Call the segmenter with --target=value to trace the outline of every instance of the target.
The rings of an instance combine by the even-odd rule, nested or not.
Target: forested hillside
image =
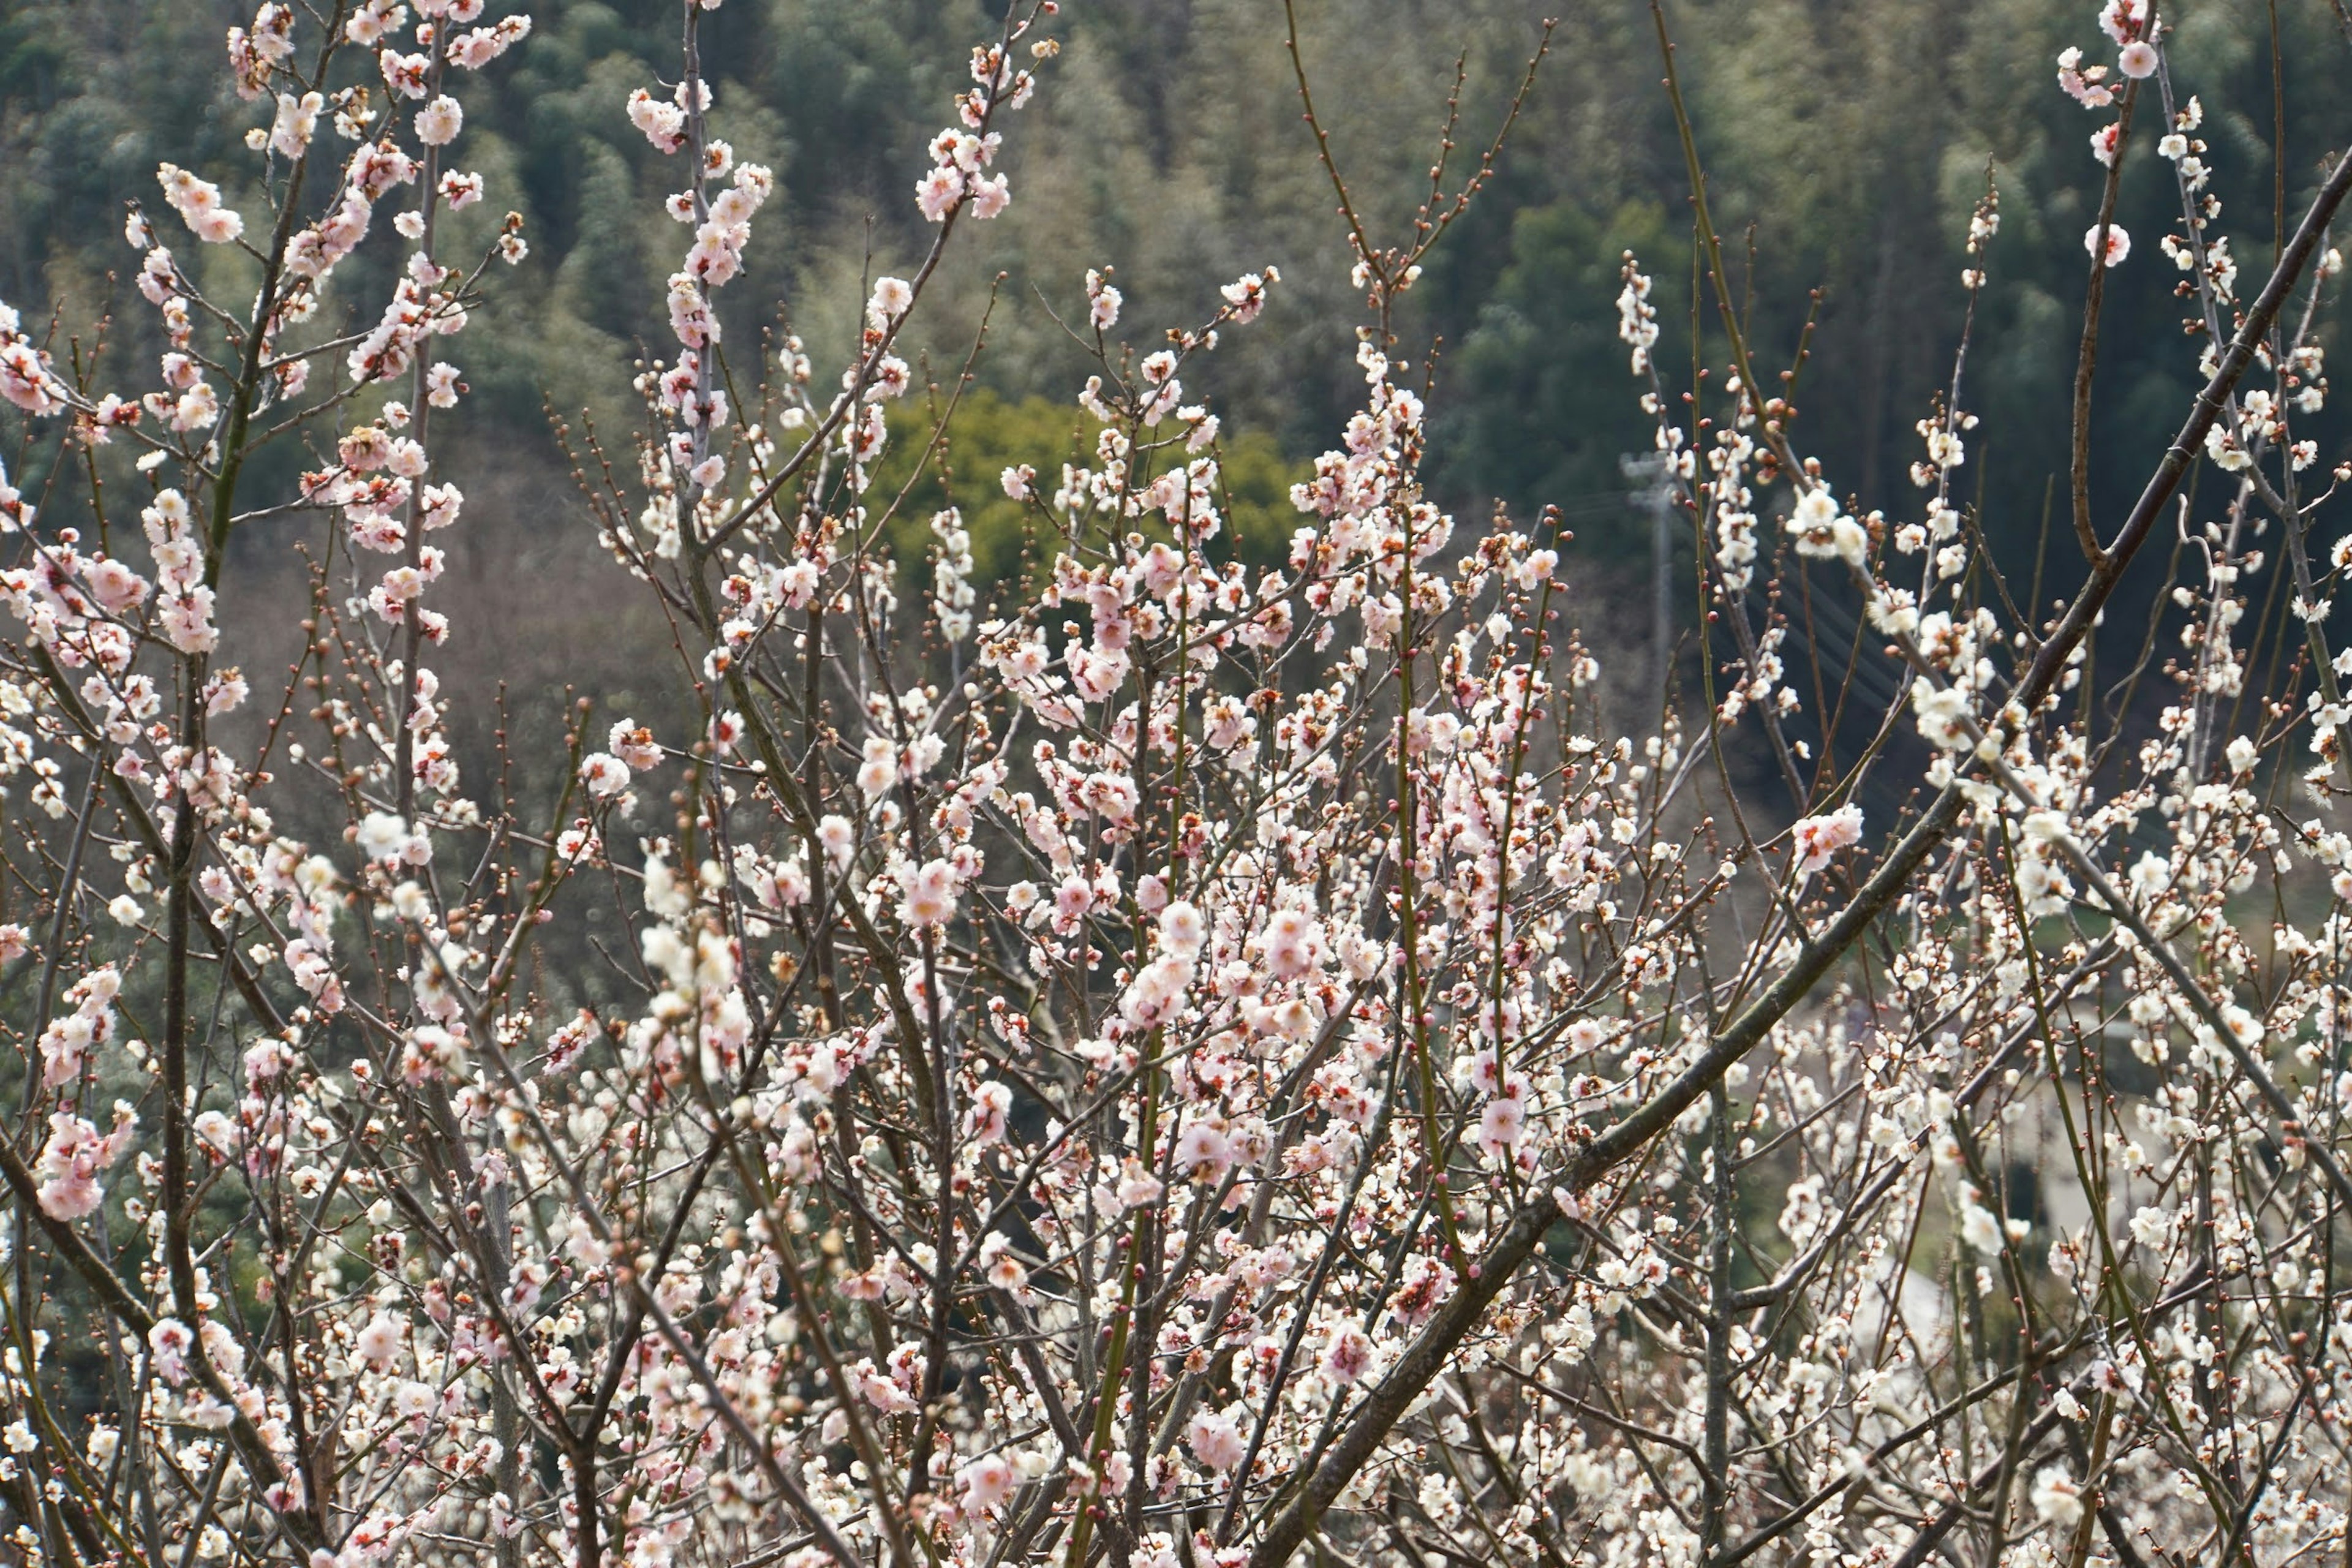
[[[1818,290],[1814,355],[1840,371],[1795,391],[1803,444],[1869,506],[1899,504],[1931,396],[1950,373],[1966,297],[1958,282],[1968,214],[1991,178],[2001,209],[1962,395],[1985,429],[1961,489],[2020,578],[2031,577],[2047,486],[2063,483],[2084,274],[2073,238],[2096,216],[2093,121],[2051,87],[2070,14],[2032,0],[1679,0],[1669,8],[1718,224],[1739,245],[1761,353],[1785,364]],[[1298,110],[1276,0],[1121,0],[1068,6],[1066,48],[1007,162],[1024,200],[949,258],[925,350],[930,376],[951,381],[989,324],[975,366],[1006,446],[1051,452],[1066,444],[1084,359],[1047,310],[1066,307],[1087,266],[1108,267],[1129,298],[1170,321],[1206,314],[1205,280],[1278,266],[1285,284],[1268,318],[1219,355],[1207,392],[1266,466],[1328,445],[1350,404],[1345,247]],[[1650,444],[1615,332],[1621,253],[1633,246],[1660,278],[1667,363],[1689,363],[1687,184],[1645,5],[1569,5],[1486,197],[1435,252],[1408,325],[1438,347],[1434,475],[1455,507],[1560,505],[1594,565],[1647,561],[1617,458]],[[468,337],[467,374],[502,432],[480,478],[523,487],[508,507],[559,520],[563,479],[541,398],[626,429],[633,356],[664,335],[654,312],[677,237],[658,209],[667,174],[623,112],[630,87],[675,69],[674,8],[625,0],[546,0],[529,44],[492,68],[506,89],[467,125],[494,209],[522,212],[532,252]],[[715,131],[779,174],[779,223],[724,304],[740,335],[771,325],[803,335],[821,361],[846,345],[871,275],[910,267],[929,235],[911,196],[950,59],[990,24],[990,0],[763,0],[713,14],[705,55],[721,83]],[[160,156],[218,174],[255,118],[209,67],[237,10],[217,0],[6,0],[0,19],[0,295],[83,331],[127,285],[122,203],[148,199]],[[1489,138],[1539,37],[1546,6],[1523,0],[1301,0],[1297,14],[1343,173],[1370,216],[1393,221],[1416,201],[1460,58],[1466,69],[1459,158]],[[2205,0],[2180,14],[2171,56],[2207,94],[2208,162],[2233,179],[2272,180],[2290,213],[2314,182],[2325,132],[2352,110],[2322,7],[2282,7],[2276,37],[2285,98],[2273,101],[2269,13],[2254,0]],[[2177,207],[2168,168],[2141,145],[2127,161],[2117,219],[2150,240],[2108,290],[2096,393],[2095,503],[2120,507],[2193,384],[2175,271],[2152,243]],[[2226,217],[2233,253],[2250,273],[2268,263],[2274,215],[2241,203]],[[1013,547],[982,537],[982,562],[1010,563]]]

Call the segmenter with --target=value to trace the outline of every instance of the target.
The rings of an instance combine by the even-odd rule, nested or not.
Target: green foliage
[[[1012,500],[1001,483],[1003,469],[1026,465],[1037,470],[1036,489],[1052,495],[1064,463],[1090,467],[1097,423],[1077,409],[1037,396],[1013,401],[983,387],[965,394],[942,439],[937,437],[945,405],[927,406],[910,401],[893,410],[888,444],[866,500],[870,511],[891,510],[885,535],[904,592],[922,592],[929,584],[934,514],[950,505],[957,508],[971,536],[974,583],[983,589],[1035,574],[1050,557],[1051,540],[1040,543],[1040,531],[1053,526],[1038,504]],[[1220,442],[1218,449],[1225,500],[1222,552],[1257,566],[1283,560],[1300,518],[1289,498],[1290,487],[1309,477],[1310,466],[1285,457],[1270,435],[1252,430]]]
[[[1086,461],[1089,418],[1078,410],[1037,398],[1012,402],[984,388],[965,394],[944,438],[937,435],[945,403],[929,409],[910,400],[892,411],[889,442],[866,500],[870,510],[892,510],[886,535],[904,586],[919,589],[929,582],[933,515],[949,505],[959,509],[971,537],[976,585],[1012,581],[1024,574],[1024,553],[1036,564],[1033,543],[1043,519],[1035,507],[1009,499],[999,479],[1003,468],[1026,463],[1037,468],[1048,491],[1059,463]]]
[[[1600,217],[1571,199],[1519,210],[1510,234],[1509,257],[1462,349],[1445,370],[1439,398],[1444,479],[1450,488],[1527,508],[1555,500],[1570,510],[1569,522],[1587,547],[1614,560],[1649,546],[1620,494],[1627,485],[1618,467],[1621,455],[1652,448],[1655,426],[1635,402],[1615,305],[1625,253],[1636,252],[1659,269],[1652,299],[1665,321],[1680,326],[1687,321],[1685,274],[1671,268],[1676,244],[1656,203],[1633,200]]]
[[[1978,309],[1962,402],[1985,421],[1959,484],[2007,559],[2031,563],[2048,482],[2064,472],[2087,227],[2100,176],[2084,140],[2097,122],[2055,91],[2050,62],[2063,46],[2096,42],[2089,8],[2011,0],[1676,0],[1668,7],[1715,215],[1761,371],[1789,369],[1810,313],[1815,363],[1800,374],[1794,437],[1843,489],[1896,513],[1910,506],[1916,422],[1950,375],[1963,314],[1960,237],[1990,171],[2004,220]],[[1067,319],[1087,266],[1115,266],[1131,344],[1208,316],[1220,282],[1273,263],[1284,277],[1266,312],[1187,374],[1229,432],[1228,479],[1264,493],[1239,519],[1244,551],[1278,556],[1292,522],[1275,477],[1334,443],[1360,395],[1349,333],[1361,316],[1327,176],[1300,122],[1278,12],[1255,0],[1129,0],[1065,8],[1060,54],[1004,149],[1014,204],[996,223],[965,226],[906,345],[926,376],[963,362],[987,322],[977,397],[942,477],[911,495],[893,546],[923,559],[929,513],[950,495],[971,514],[983,574],[1014,571],[1022,535],[994,479],[1003,464],[1070,455],[1086,356],[1046,312]],[[1400,320],[1409,354],[1437,345],[1432,484],[1456,509],[1563,507],[1588,558],[1622,553],[1621,453],[1649,445],[1614,312],[1620,252],[1633,247],[1658,282],[1670,399],[1689,390],[1687,179],[1642,7],[1571,7],[1483,200],[1439,245]],[[687,237],[658,208],[678,175],[625,121],[628,91],[676,77],[675,5],[535,0],[533,33],[472,100],[462,153],[491,183],[470,243],[509,207],[525,215],[531,256],[494,285],[456,354],[474,392],[478,453],[552,462],[540,405],[589,410],[625,466],[636,363],[671,353],[661,288]],[[852,346],[873,276],[914,273],[936,232],[914,212],[910,190],[976,43],[1002,11],[992,0],[743,0],[706,18],[717,133],[779,175],[740,280],[720,297],[728,371],[750,403],[763,331],[782,326],[830,362]],[[14,0],[0,16],[0,298],[88,338],[104,313],[118,367],[161,347],[124,279],[121,204],[155,199],[153,163],[166,153],[251,197],[242,136],[263,114],[226,89],[219,43],[245,0]],[[1459,51],[1468,71],[1448,182],[1457,181],[1496,127],[1538,30],[1526,0],[1299,0],[1303,50],[1349,193],[1376,236],[1402,236],[1423,196]],[[2127,504],[2196,376],[2158,238],[2177,219],[2168,171],[2141,134],[2126,163],[2120,216],[2138,243],[2108,292],[2095,402],[2094,503],[2103,519]],[[2183,13],[2169,53],[2181,90],[2201,95],[2215,167],[2237,189],[2261,190],[2272,162],[2267,6],[2215,0]],[[2324,7],[2281,8],[2290,214],[2352,110]],[[380,298],[397,259],[386,248],[340,276],[323,317]],[[2270,254],[2272,213],[2251,204],[2221,222],[2249,278]],[[236,258],[184,243],[174,247],[230,286]],[[2333,463],[2347,445],[2333,416],[2305,426]],[[8,452],[13,472],[38,475],[47,454]]]

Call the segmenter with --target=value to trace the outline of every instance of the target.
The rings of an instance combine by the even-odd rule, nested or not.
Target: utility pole
[[[1667,468],[1667,454],[1654,452],[1621,455],[1620,468],[1631,487],[1630,500],[1637,511],[1647,511],[1650,519],[1654,581],[1652,639],[1652,671],[1662,705],[1670,684],[1673,638],[1671,521],[1674,492]]]

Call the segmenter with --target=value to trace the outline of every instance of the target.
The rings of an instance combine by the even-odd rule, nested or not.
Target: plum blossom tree
[[[1406,353],[1395,309],[1497,155],[1457,170],[1453,122],[1408,231],[1382,244],[1349,190],[1291,28],[1297,88],[1363,291],[1362,406],[1302,485],[1286,560],[1252,568],[1234,550],[1207,367],[1281,292],[1274,268],[1229,281],[1207,318],[1121,340],[1128,300],[1096,268],[1065,316],[1097,365],[1076,400],[1097,433],[1087,462],[1003,473],[1044,546],[1034,572],[983,584],[952,508],[919,582],[883,544],[905,499],[872,483],[914,372],[898,350],[955,237],[1014,199],[1000,151],[1057,52],[1054,0],[1023,0],[977,48],[911,198],[938,228],[911,276],[874,280],[854,354],[821,374],[801,342],[730,344],[716,300],[761,233],[773,177],[711,133],[698,0],[682,5],[679,80],[614,105],[680,169],[668,357],[646,366],[635,465],[581,437],[582,518],[677,633],[676,701],[614,722],[568,712],[556,800],[461,773],[450,715],[496,698],[439,679],[429,661],[468,630],[434,605],[464,500],[438,455],[467,394],[455,347],[520,223],[456,248],[490,181],[459,166],[470,78],[530,32],[476,0],[267,5],[226,41],[256,161],[232,189],[169,163],[125,230],[167,348],[131,380],[0,309],[0,393],[80,494],[0,492],[8,1077],[0,1524],[24,1563],[983,1564],[1579,1563],[2291,1563],[2344,1552],[2352,900],[2344,675],[2326,627],[2352,542],[2320,538],[2333,486],[2297,426],[2326,393],[2316,321],[2352,159],[2333,162],[2253,295],[2241,293],[2199,127],[2147,0],[2101,9],[2112,67],[2070,48],[2058,84],[2106,122],[2075,406],[2080,588],[2053,614],[2016,603],[1959,503],[1965,349],[1922,434],[1915,496],[1865,510],[1807,458],[1735,303],[1659,17],[1724,363],[1670,388],[1647,277],[1627,258],[1622,333],[1698,558],[1699,691],[1652,734],[1614,728],[1570,606],[1556,518],[1462,528],[1422,486],[1433,373]],[[2106,516],[2084,479],[2101,290],[2134,279],[2114,192],[2138,142],[2172,165],[2201,389],[2138,499]],[[2167,529],[2179,538],[2182,650],[2126,748],[2089,666],[2099,614]],[[1845,595],[1874,634],[1843,715],[1806,696],[1787,659],[1796,603]],[[316,523],[310,604],[237,598],[239,531],[293,513]],[[225,660],[272,616],[299,620],[299,658],[273,691]],[[394,261],[382,300],[357,314],[328,288],[371,245]],[[1999,226],[1990,191],[1967,233],[1972,298]],[[955,387],[915,427],[938,458],[954,424]],[[2252,586],[2284,581],[2289,617],[2246,616]]]

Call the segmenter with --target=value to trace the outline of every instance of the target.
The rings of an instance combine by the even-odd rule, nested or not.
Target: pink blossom
[[[1222,1131],[1206,1122],[1195,1122],[1179,1136],[1172,1157],[1177,1170],[1191,1180],[1213,1184],[1221,1179],[1231,1164],[1232,1153],[1229,1142]]]
[[[965,191],[965,177],[953,167],[934,167],[916,184],[918,205],[924,216],[933,222],[941,222],[960,203]]]
[[[1505,1158],[1519,1146],[1524,1131],[1527,1108],[1521,1100],[1498,1098],[1488,1101],[1481,1112],[1478,1129],[1478,1146],[1491,1158]]]
[[[2121,226],[2110,224],[2106,231],[2105,255],[2102,265],[2111,267],[2118,265],[2127,258],[2131,245],[2129,235]],[[2084,243],[2086,252],[2098,258],[2099,228],[2095,225],[2085,233]]]
[[[1213,1472],[1223,1473],[1241,1463],[1246,1446],[1238,1425],[1230,1415],[1205,1410],[1192,1417],[1185,1430],[1186,1444],[1199,1462]]]
[[[378,1312],[362,1327],[353,1342],[353,1355],[378,1372],[391,1370],[398,1362],[402,1353],[403,1335],[400,1322],[387,1313]]]
[[[1796,855],[1795,873],[1800,879],[1811,876],[1827,865],[1837,851],[1859,842],[1863,821],[1861,807],[1850,804],[1832,813],[1802,819],[1790,829]]]
[[[997,1508],[1008,1500],[1017,1487],[1018,1478],[1011,1464],[1001,1454],[991,1453],[967,1462],[958,1473],[968,1506],[982,1511]]]
[[[1326,1342],[1322,1360],[1323,1370],[1336,1384],[1348,1384],[1360,1381],[1372,1367],[1375,1353],[1371,1340],[1360,1325],[1349,1321],[1334,1327]]]
[[[607,799],[628,788],[631,776],[628,766],[609,753],[599,752],[589,754],[581,763],[580,775],[591,796]]]
[[[41,1179],[37,1196],[42,1209],[55,1218],[70,1221],[97,1211],[104,1196],[96,1180],[108,1161],[106,1143],[90,1123],[79,1117],[60,1111],[49,1116],[50,1133],[39,1157],[36,1172]]]

